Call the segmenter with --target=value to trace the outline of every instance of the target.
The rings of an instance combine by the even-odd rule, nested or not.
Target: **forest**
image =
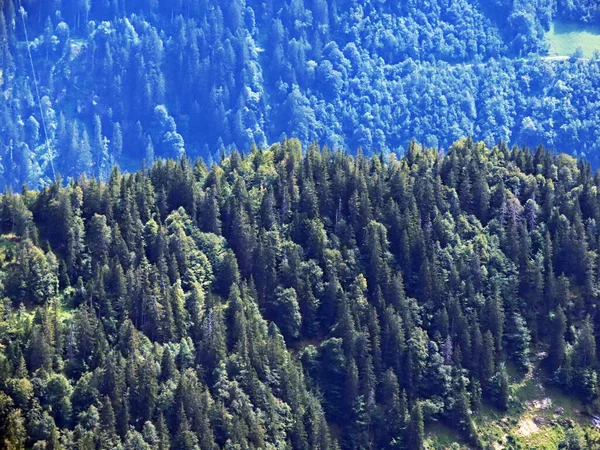
[[[61,179],[42,189],[3,194],[0,198],[0,447],[4,449],[92,450],[96,449],[151,450],[283,449],[360,450],[425,448],[426,429],[437,424],[453,431],[458,441],[474,449],[496,449],[499,437],[487,434],[478,419],[484,413],[513,411],[517,398],[510,381],[539,369],[544,383],[580,402],[589,414],[600,408],[599,389],[600,177],[587,162],[539,148],[534,151],[502,144],[493,148],[464,138],[444,154],[411,143],[405,156],[349,154],[289,140],[244,155],[236,151],[208,167],[202,159],[163,160],[130,175],[113,170],[106,182],[84,176],[65,184]],[[562,449],[595,449],[600,445],[600,433],[570,420],[560,426]]]
[[[202,157],[208,164],[219,161],[223,152],[248,151],[255,145],[261,149],[288,137],[353,152],[362,147],[366,155],[394,152],[402,154],[413,139],[425,146],[446,150],[459,138],[470,135],[492,147],[501,141],[533,147],[538,145],[588,158],[596,168],[600,163],[600,59],[578,56],[556,60],[544,59],[549,47],[544,35],[556,18],[583,24],[600,24],[600,7],[595,0],[432,0],[425,3],[408,0],[390,2],[370,0],[233,0],[225,2],[214,0],[0,0],[0,188],[19,191],[24,183],[34,190],[49,185],[60,175],[65,181],[85,174],[107,181],[114,163],[126,171],[135,171],[159,158]]]
[[[559,21],[574,30],[600,26],[600,3],[592,0],[29,0],[0,0],[0,450],[585,450],[600,449],[600,444],[600,367],[600,107],[600,52],[556,54],[547,36]]]

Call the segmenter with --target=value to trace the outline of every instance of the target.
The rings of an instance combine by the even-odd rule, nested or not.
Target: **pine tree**
[[[123,139],[121,127],[120,123],[116,122],[113,126],[113,132],[111,142],[111,153],[113,157],[116,161],[120,160],[123,150]],[[153,160],[148,160],[149,165],[154,161]]]
[[[552,326],[550,334],[550,344],[547,358],[548,368],[551,374],[554,374],[564,363],[566,356],[566,344],[565,340],[566,324],[566,317],[561,307],[560,306],[554,315],[552,322]]]
[[[466,387],[466,382],[465,378],[459,375],[454,382],[453,390],[453,394],[452,394],[454,402],[451,414],[451,419],[457,428],[463,432],[466,438],[478,448],[482,447],[474,424],[471,418],[471,413],[470,404]]]
[[[508,410],[509,394],[509,380],[505,365],[501,363],[497,371],[492,378],[491,383],[491,397],[494,403],[499,409],[504,410]]]
[[[209,308],[206,316],[204,319],[201,332],[203,344],[198,351],[198,362],[204,367],[208,374],[211,374],[212,372],[225,357],[226,353],[226,338],[222,315],[219,311]]]
[[[576,364],[578,367],[587,368],[595,367],[597,365],[596,350],[596,340],[591,319],[588,315],[582,324],[575,349],[576,360]]]
[[[116,421],[113,408],[109,397],[104,397],[102,401],[102,406],[100,412],[100,434],[99,438],[102,448],[110,448],[110,445],[114,445],[116,437]]]
[[[384,408],[382,412],[382,417],[385,429],[385,443],[391,442],[395,438],[400,437],[403,429],[407,421],[406,400],[400,392],[398,378],[392,370],[388,370],[384,375],[381,388],[381,395]]]
[[[484,337],[483,348],[480,362],[479,363],[479,369],[481,376],[481,381],[485,389],[489,385],[491,378],[495,371],[495,362],[494,339],[491,331],[487,331]]]
[[[150,358],[146,358],[141,362],[140,366],[136,372],[137,377],[134,394],[131,399],[132,401],[132,409],[131,413],[137,417],[143,422],[152,420],[157,400],[158,392],[157,376],[155,362]]]
[[[29,365],[32,371],[34,371],[40,368],[50,372],[52,365],[52,360],[53,350],[46,330],[45,333],[41,326],[35,326],[32,331],[29,346],[29,358],[30,363]]]
[[[194,433],[190,429],[188,419],[184,410],[183,405],[180,405],[177,415],[178,428],[175,437],[175,444],[176,448],[183,450],[195,450],[198,446],[198,439]]]
[[[188,319],[189,315],[185,308],[185,299],[180,279],[170,288],[170,308],[173,313],[173,320],[175,328],[173,335],[177,338],[181,338],[186,337],[189,324]]]
[[[598,364],[596,353],[596,342],[591,319],[588,315],[584,321],[581,327],[574,350],[573,364],[574,372],[573,389],[583,398],[594,398],[597,396],[598,374],[597,370]]]
[[[163,357],[162,355],[160,374],[159,381],[166,382],[177,377],[178,375],[177,369],[175,364],[175,360],[168,346],[163,350]]]
[[[165,419],[162,413],[161,413],[159,418],[158,423],[157,431],[159,436],[159,440],[157,448],[159,450],[169,450],[171,447],[170,442],[171,440]]]
[[[93,161],[92,150],[89,139],[88,133],[85,126],[81,125],[82,131],[78,135],[74,135],[73,140],[78,138],[74,136],[81,136],[81,138],[77,140],[75,144],[77,149],[77,159],[75,165],[75,169],[76,173],[87,173],[92,174],[91,169],[92,171]]]
[[[496,351],[500,351],[502,348],[505,320],[505,314],[501,299],[497,293],[494,297],[487,297],[484,310],[482,317],[484,321],[486,330],[490,331],[493,335],[496,348]]]
[[[406,447],[412,449],[419,450],[424,448],[424,424],[421,404],[418,402],[413,406],[406,431]]]
[[[525,321],[521,315],[515,312],[511,315],[507,325],[506,334],[506,339],[509,351],[516,364],[522,371],[526,371],[530,364],[530,357],[529,357],[531,337]]]
[[[346,369],[346,362],[342,348],[343,339],[337,338],[332,338],[323,342],[320,349],[320,365],[322,372],[319,378],[325,398],[325,407],[327,412],[334,418],[342,418],[342,413],[341,409],[342,403],[342,383]]]
[[[25,422],[22,416],[20,408],[10,411],[6,420],[5,431],[6,433],[4,437],[3,442],[7,449],[16,450],[25,450],[25,442],[27,435],[25,426]]]
[[[293,340],[299,337],[302,320],[296,292],[293,288],[277,291],[274,308],[277,312],[278,319],[276,321],[286,339]]]

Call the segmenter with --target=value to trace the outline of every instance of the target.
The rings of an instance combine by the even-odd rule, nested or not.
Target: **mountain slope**
[[[0,317],[0,432],[6,448],[48,448],[259,449],[420,449],[426,444],[426,429],[441,423],[472,448],[489,448],[505,440],[494,418],[539,395],[520,393],[535,366],[535,376],[584,405],[582,415],[598,409],[598,224],[600,220],[599,178],[584,161],[538,149],[535,153],[504,146],[489,149],[468,139],[458,142],[446,156],[411,144],[405,158],[355,157],[311,146],[304,155],[299,141],[291,140],[243,157],[237,151],[209,169],[200,161],[162,161],[141,172],[125,176],[113,171],[107,183],[89,179],[1,197],[2,263],[2,306]],[[556,436],[575,436],[593,445],[599,437],[584,416],[566,416],[574,422],[556,425]]]
[[[598,61],[523,60],[528,54],[546,54],[545,32],[554,16],[569,17],[595,13],[582,2],[573,3],[569,13],[562,4],[555,14],[548,1],[482,2],[471,0],[412,3],[299,0],[281,2],[195,0],[183,2],[132,1],[79,1],[45,2],[22,0],[25,16],[19,14],[20,1],[4,0],[0,9],[0,68],[2,76],[0,111],[0,187],[19,190],[24,182],[34,189],[54,181],[56,171],[65,179],[85,174],[106,179],[115,162],[127,171],[140,169],[144,159],[150,163],[156,157],[201,156],[208,162],[219,160],[222,151],[249,151],[254,143],[261,148],[286,136],[298,138],[306,145],[316,142],[353,151],[361,146],[367,154],[392,151],[402,153],[412,138],[430,147],[448,148],[455,140],[470,134],[492,146],[501,141],[560,149],[576,155],[585,154],[595,165],[598,161]],[[40,93],[39,103],[24,32],[28,32]]]

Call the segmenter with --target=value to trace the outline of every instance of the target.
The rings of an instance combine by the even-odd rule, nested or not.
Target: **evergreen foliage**
[[[184,0],[2,0],[0,6],[0,188],[18,190],[25,184],[36,189],[53,183],[55,172],[67,180],[84,174],[106,180],[114,163],[131,172],[160,158],[203,157],[208,164],[220,161],[222,152],[266,146],[287,136],[298,138],[305,146],[314,142],[351,151],[362,148],[367,155],[408,150],[405,144],[414,138],[426,146],[447,150],[456,139],[472,135],[492,146],[501,141],[547,147],[586,157],[596,165],[600,164],[599,106],[600,60],[564,56],[558,60],[539,58],[549,54],[545,34],[554,18],[594,24],[600,20],[600,7],[592,0],[485,0],[436,0],[421,2],[330,0]],[[484,177],[460,177],[461,205],[484,221],[490,193]],[[39,102],[25,37],[26,30],[39,88]],[[319,179],[302,186],[302,190],[317,192]]]
[[[486,448],[471,416],[484,405],[506,410],[511,402],[508,367],[527,372],[534,354],[546,350],[545,373],[558,387],[590,404],[598,397],[597,299],[599,198],[600,178],[586,162],[538,148],[536,152],[500,145],[491,149],[464,138],[445,155],[411,144],[406,158],[346,154],[289,140],[246,155],[235,153],[208,168],[202,160],[163,160],[128,176],[114,170],[106,183],[89,177],[0,197],[2,238],[5,243],[0,314],[0,435],[5,448],[174,449],[416,449],[424,447],[424,426],[437,420],[451,427],[475,448]],[[587,438],[572,432],[565,445],[578,445]]]

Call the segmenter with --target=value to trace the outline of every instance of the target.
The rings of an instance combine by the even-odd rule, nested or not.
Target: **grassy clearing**
[[[472,417],[484,442],[490,444],[494,450],[508,449],[557,450],[568,429],[577,426],[590,433],[597,433],[584,413],[584,407],[578,400],[565,395],[559,390],[542,383],[542,379],[537,371],[532,371],[525,375],[519,373],[509,366],[508,371],[511,378],[510,390],[511,398],[508,411],[505,412],[486,406]],[[468,449],[468,447],[452,429],[436,423],[427,427],[427,449],[438,450]]]
[[[571,55],[580,47],[586,57],[592,57],[595,51],[600,51],[600,26],[588,25],[577,23],[562,21],[556,21],[552,23],[551,28],[546,37],[550,44],[550,55]]]
[[[455,448],[466,448],[464,443],[456,433],[454,430],[440,423],[435,423],[427,426],[426,431],[427,448],[433,450],[443,450]]]
[[[63,292],[56,301],[58,301],[57,310],[58,316],[61,322],[63,323],[72,321],[74,312],[74,309],[69,305],[69,301],[65,292]]]

